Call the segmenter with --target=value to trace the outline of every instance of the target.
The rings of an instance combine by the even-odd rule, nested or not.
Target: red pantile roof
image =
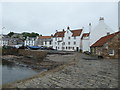
[[[80,35],[82,31],[82,29],[77,29],[79,30],[72,30],[70,31],[74,34],[71,36],[80,36]]]
[[[80,35],[82,31],[82,29],[77,29],[79,30],[69,30],[73,33],[72,36],[80,36]],[[61,32],[56,32],[54,35],[54,37],[64,37],[64,33],[67,31],[63,31]]]
[[[102,37],[92,45],[91,46],[91,47],[95,47],[102,46],[109,40],[113,38],[113,37],[119,33],[120,33],[120,32],[117,32],[103,37]]]
[[[61,31],[63,32],[56,32],[54,35],[54,37],[64,37],[64,35],[65,31]]]
[[[39,39],[49,39],[53,36],[40,36]]]
[[[83,39],[83,37],[87,37],[91,34],[89,33],[83,33],[82,37],[80,38]]]

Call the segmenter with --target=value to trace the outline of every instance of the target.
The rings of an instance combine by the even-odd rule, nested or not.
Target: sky
[[[99,19],[100,17],[104,17],[105,21],[106,24],[115,31],[118,31],[118,3],[116,2],[15,2],[5,2],[3,3],[2,4],[2,27],[5,27],[5,29],[3,29],[3,33],[6,34],[10,32],[10,31],[13,32],[19,33],[24,32],[35,32],[44,35],[49,35],[54,34],[56,30],[61,31],[59,30],[66,29],[68,25],[69,27],[70,25],[70,29],[74,30],[83,28],[84,30],[84,32],[88,32],[88,24],[91,23],[92,25],[92,29],[99,23]]]

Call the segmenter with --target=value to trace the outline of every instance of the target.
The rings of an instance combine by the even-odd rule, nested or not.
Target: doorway
[[[79,47],[76,47],[76,51],[79,51]]]

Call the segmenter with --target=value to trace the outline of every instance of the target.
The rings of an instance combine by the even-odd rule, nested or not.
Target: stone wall
[[[15,55],[19,56],[20,55],[30,58],[35,59],[33,60],[38,60],[42,61],[45,56],[46,58],[47,52],[46,51],[32,50],[18,49],[13,48],[11,49],[2,49],[2,55]]]
[[[120,33],[118,34],[111,39],[102,46],[100,47],[91,47],[92,54],[103,56],[105,58],[117,58],[115,59],[119,58],[120,51],[119,53],[120,45]],[[109,53],[110,49],[114,50],[114,55],[109,55]]]
[[[31,50],[23,50],[25,49],[21,50],[23,49],[19,50],[18,54],[23,56],[28,57],[39,60],[44,58],[47,54],[47,52],[43,51]]]
[[[118,51],[120,47],[120,42],[119,37],[120,39],[120,33],[118,34],[110,40],[107,42],[108,46],[108,49],[105,51],[107,51],[107,55],[104,51],[103,54],[104,56],[110,58],[118,58],[118,53],[119,55]],[[112,49],[114,50],[114,55],[112,56],[109,55],[109,50]]]
[[[3,49],[2,47],[2,55],[18,55],[18,49],[14,48]]]

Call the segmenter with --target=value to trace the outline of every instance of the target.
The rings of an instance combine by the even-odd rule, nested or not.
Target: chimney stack
[[[53,37],[53,34],[50,35]]]
[[[104,22],[104,17],[100,17],[99,22]]]
[[[56,30],[56,34],[58,31],[59,30]]]
[[[89,34],[91,31],[91,23],[89,23]]]
[[[68,25],[67,29],[70,30],[70,27]]]
[[[65,31],[63,28],[63,33]]]

